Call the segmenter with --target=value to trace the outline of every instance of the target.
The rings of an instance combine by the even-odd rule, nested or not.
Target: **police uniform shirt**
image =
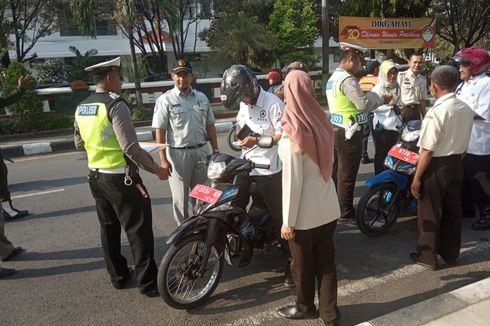
[[[477,155],[490,155],[490,78],[484,74],[482,74],[463,83],[461,87],[457,92],[457,98],[467,103],[474,112],[479,115],[482,119],[475,119],[473,122],[473,126],[469,145],[467,153]]]
[[[206,143],[209,139],[207,131],[207,125],[214,124],[215,119],[208,100],[206,96],[201,92],[193,89],[186,97],[176,86],[173,89],[168,91],[157,99],[155,106],[152,124],[153,128],[165,129],[167,143],[172,147],[178,147],[193,146]]]
[[[341,84],[340,87],[341,92],[355,105],[357,110],[362,112],[367,111],[371,111],[383,104],[383,99],[378,96],[377,94],[370,92],[365,93],[362,91],[358,81],[354,76],[347,77]],[[346,71],[341,68],[337,68],[336,71]]]
[[[422,149],[433,151],[433,157],[442,157],[451,155],[464,153],[467,149],[472,127],[473,117],[473,113],[467,104],[457,99],[454,93],[449,93],[437,99],[433,106],[427,113],[422,123],[418,145]]]
[[[416,76],[411,69],[407,70],[399,73],[397,79],[399,86],[400,84],[402,102],[407,105],[412,104],[420,104],[422,100],[425,100],[427,96],[427,82],[425,77],[420,74]]]
[[[243,127],[246,123],[252,131],[260,135],[267,135],[271,136],[281,134],[281,121],[284,111],[284,103],[276,96],[261,89],[255,105],[250,105],[240,102],[240,108],[236,119],[239,126]],[[257,147],[253,150],[247,149],[242,149],[242,157],[257,163],[270,165],[270,170],[258,169],[254,169],[250,174],[251,176],[262,175],[269,175],[277,173],[281,171],[281,163],[279,159],[276,145],[271,148],[263,148]]]

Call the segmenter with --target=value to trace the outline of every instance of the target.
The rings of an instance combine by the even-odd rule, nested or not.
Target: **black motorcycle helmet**
[[[258,97],[260,89],[256,77],[250,69],[242,65],[233,65],[224,72],[221,84],[221,99],[224,106],[228,109],[232,109],[239,105],[245,95],[252,99],[256,99]]]

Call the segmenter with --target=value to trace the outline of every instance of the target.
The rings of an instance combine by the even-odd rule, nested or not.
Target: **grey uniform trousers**
[[[206,164],[198,162],[204,162],[209,154],[208,144],[196,149],[189,149],[167,148],[167,154],[168,158],[173,168],[171,177],[169,179],[169,183],[172,195],[174,217],[178,225],[182,224],[183,221],[189,217],[189,193],[196,184],[203,183],[207,177],[207,168]]]

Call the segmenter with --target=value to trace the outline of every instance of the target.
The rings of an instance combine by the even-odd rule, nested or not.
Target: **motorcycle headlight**
[[[209,167],[208,165],[207,175],[208,179],[212,180],[214,179],[218,179],[226,168],[226,163],[224,162],[210,162]]]

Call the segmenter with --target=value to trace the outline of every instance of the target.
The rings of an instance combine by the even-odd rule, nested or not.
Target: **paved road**
[[[86,180],[86,161],[83,153],[66,153],[21,159],[14,164],[9,164],[9,178],[17,206],[30,209],[34,214],[29,217],[6,224],[6,233],[11,241],[28,249],[19,260],[1,264],[19,270],[15,277],[0,281],[0,325],[237,325],[320,325],[319,321],[292,322],[277,318],[274,312],[277,306],[294,302],[294,291],[282,287],[282,276],[276,269],[281,261],[278,252],[259,253],[255,256],[251,265],[241,269],[225,267],[223,279],[208,304],[189,312],[174,310],[168,307],[158,298],[149,299],[140,295],[133,280],[129,289],[116,291],[110,284],[101,255],[98,223]],[[463,220],[463,252],[460,265],[453,268],[444,268],[436,272],[428,272],[410,262],[406,254],[415,247],[416,225],[414,218],[404,218],[384,237],[372,239],[361,234],[353,224],[339,224],[336,235],[339,299],[343,325],[352,325],[390,312],[487,277],[490,270],[490,232],[476,232],[469,229],[472,220]],[[159,262],[167,247],[164,241],[176,226],[171,218],[170,193],[167,183],[159,181],[153,176],[144,172],[143,177],[152,197],[153,206],[156,258]],[[357,197],[362,191],[362,181],[368,179],[373,165],[362,165],[358,178]],[[124,253],[130,257],[126,239],[124,237]],[[225,135],[220,135],[221,148],[225,148]]]

